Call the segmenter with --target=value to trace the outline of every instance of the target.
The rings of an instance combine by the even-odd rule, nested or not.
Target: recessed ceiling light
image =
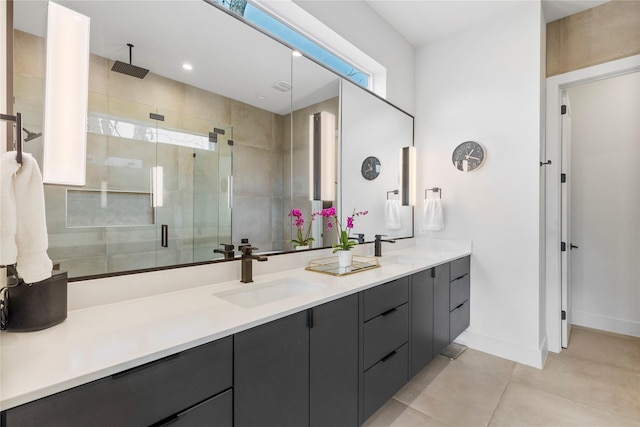
[[[293,56],[297,57],[301,57],[302,55],[302,53],[296,50],[295,49],[292,53]]]
[[[192,65],[188,63],[184,63],[182,66],[183,69],[190,71],[193,69]]]
[[[263,95],[258,95],[256,96],[260,99],[265,99],[265,96]]]

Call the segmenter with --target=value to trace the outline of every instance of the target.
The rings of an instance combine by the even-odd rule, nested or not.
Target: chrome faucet
[[[267,256],[262,256],[254,255],[251,251],[259,249],[250,245],[252,244],[245,244],[238,247],[242,254],[241,259],[241,283],[249,283],[253,282],[252,275],[252,260],[256,260],[260,262],[267,261]]]
[[[224,260],[233,260],[235,256],[234,247],[234,246],[235,245],[222,243],[219,245],[224,247],[224,249],[214,249],[213,252],[215,253],[219,253],[224,255]]]
[[[375,247],[374,251],[374,255],[377,257],[381,257],[382,255],[382,242],[395,243],[395,240],[383,239],[381,238],[386,237],[386,235],[382,235],[376,234],[375,236],[374,247]]]

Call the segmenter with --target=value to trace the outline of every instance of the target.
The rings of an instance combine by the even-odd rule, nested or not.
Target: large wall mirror
[[[368,127],[356,123],[388,120],[385,112],[373,117],[362,114],[381,101],[369,93],[342,81],[337,75],[303,56],[292,56],[292,50],[206,1],[61,1],[57,3],[91,17],[91,44],[87,136],[87,184],[83,187],[45,186],[50,258],[75,278],[222,259],[212,251],[225,243],[239,244],[245,237],[262,252],[286,252],[294,249],[290,241],[295,231],[288,213],[295,207],[307,215],[331,204],[339,207],[341,198],[370,211],[369,219],[384,217],[384,206],[375,198],[364,200],[352,184],[340,187],[340,170],[347,171],[344,159],[335,182],[335,200],[315,200],[310,195],[310,120],[317,114],[334,116],[335,132],[328,136],[334,145],[361,150],[362,137],[352,131]],[[23,113],[24,149],[41,162],[45,74],[46,1],[16,0],[14,4],[14,110]],[[115,60],[128,63],[132,43],[132,64],[150,71],[143,79],[111,70]],[[316,224],[314,247],[331,246],[332,236],[324,234],[324,224]],[[360,223],[369,242],[380,230],[378,224]],[[162,185],[161,198],[154,198],[159,181]],[[345,96],[355,99],[343,105]],[[342,114],[354,109],[361,114]],[[403,238],[413,235],[406,229]],[[185,62],[193,69],[183,69]],[[395,122],[389,126],[408,125]]]

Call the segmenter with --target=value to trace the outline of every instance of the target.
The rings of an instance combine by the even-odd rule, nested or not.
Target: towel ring
[[[430,191],[439,193],[439,197],[441,200],[442,196],[442,189],[438,187],[435,187],[431,188],[425,189],[425,194],[424,198],[427,199],[427,192],[429,192]]]
[[[399,194],[399,190],[390,190],[392,191],[387,191],[387,200],[389,200],[389,194],[391,193],[395,195],[398,195]]]

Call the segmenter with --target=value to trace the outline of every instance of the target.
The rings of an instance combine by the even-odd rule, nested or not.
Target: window
[[[215,0],[216,3],[241,16],[249,22],[287,44],[354,82],[366,88],[370,88],[370,75],[364,71],[359,69],[340,58],[310,39],[294,30],[247,0]]]

